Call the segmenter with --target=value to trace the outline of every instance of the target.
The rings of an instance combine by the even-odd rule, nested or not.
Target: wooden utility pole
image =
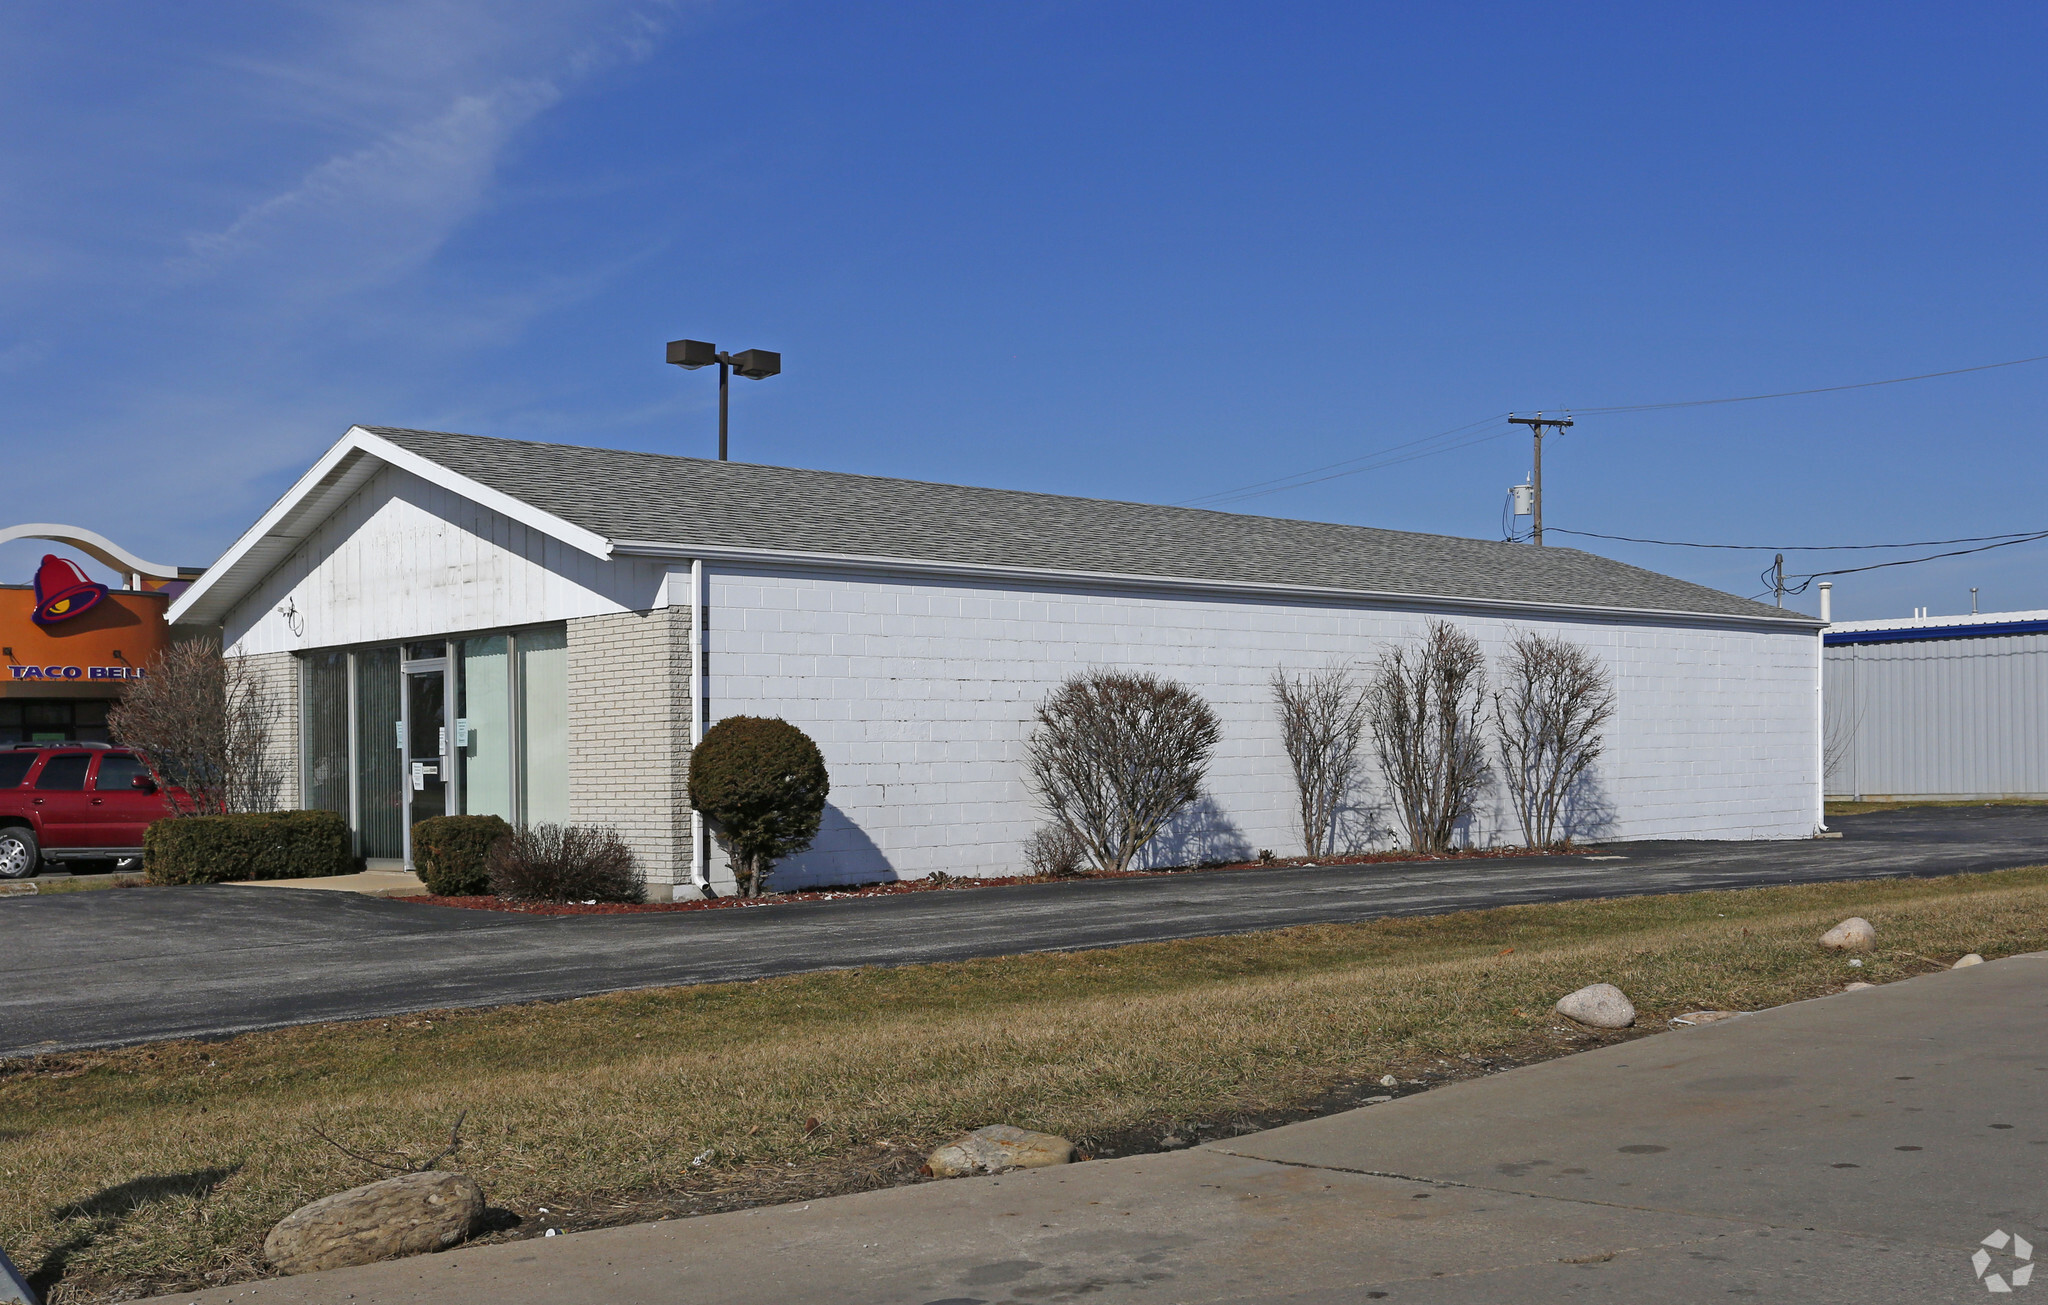
[[[1511,415],[1508,422],[1527,426],[1532,429],[1534,448],[1532,483],[1532,540],[1537,547],[1544,544],[1543,531],[1542,440],[1545,426],[1560,431],[1575,424],[1571,419],[1547,419],[1539,412],[1534,418],[1521,418]]]

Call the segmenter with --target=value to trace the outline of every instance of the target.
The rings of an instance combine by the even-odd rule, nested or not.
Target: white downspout
[[[708,643],[705,622],[708,604],[704,561],[700,558],[692,560],[690,575],[691,647],[690,741],[693,763],[695,750],[702,742],[706,728],[705,708],[708,695],[707,664]],[[691,880],[699,895],[706,896],[709,891],[709,860],[704,816],[693,805],[691,811],[692,858]]]
[[[1826,755],[1824,691],[1825,661],[1825,629],[1816,632],[1817,661],[1816,666],[1816,818],[1817,832],[1827,833],[1825,806],[1826,777],[1825,773]],[[1831,581],[1821,581],[1819,587],[1820,620],[1825,623],[1831,622]]]

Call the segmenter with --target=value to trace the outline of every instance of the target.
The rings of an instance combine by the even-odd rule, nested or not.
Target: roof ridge
[[[828,477],[923,489],[940,488],[1110,506],[1218,517],[1239,521],[1258,521],[1384,533],[1418,539],[1432,539],[1491,547],[1520,548],[1513,543],[1476,537],[1316,519],[1227,512],[1217,509],[1021,489],[1002,486],[974,485],[780,464],[721,460],[644,450],[614,449],[598,446],[491,436],[416,428],[364,426],[360,428],[381,435],[426,435],[524,447],[652,458],[711,467],[742,467],[807,476]],[[1567,545],[1552,547],[1556,552],[1598,556]]]
[[[679,547],[712,545],[771,553],[992,566],[1054,574],[1164,578],[1221,585],[1247,584],[1524,605],[1813,623],[1812,618],[1572,547],[1534,548],[1504,541],[1372,526],[759,463],[733,463],[676,454],[397,427],[358,428],[601,539]]]

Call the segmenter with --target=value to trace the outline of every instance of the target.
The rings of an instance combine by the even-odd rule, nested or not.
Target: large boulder
[[[1866,951],[1871,949],[1876,941],[1874,927],[1862,917],[1851,917],[1838,924],[1823,934],[1820,940],[1822,946],[1833,950],[1854,951]]]
[[[264,1240],[265,1257],[284,1273],[293,1274],[343,1267],[444,1249],[465,1239],[475,1228],[486,1210],[482,1192],[473,1179],[461,1173],[430,1171],[391,1178],[316,1200],[283,1218]]]
[[[1632,1026],[1636,1017],[1636,1010],[1622,991],[1611,984],[1595,983],[1562,997],[1555,1005],[1556,1012],[1587,1026],[1606,1029],[1618,1029]]]
[[[1010,1169],[1040,1167],[1070,1163],[1077,1158],[1077,1149],[1071,1141],[1054,1135],[1002,1125],[991,1125],[974,1131],[937,1149],[927,1158],[925,1167],[933,1176],[942,1178],[980,1173],[998,1173]]]

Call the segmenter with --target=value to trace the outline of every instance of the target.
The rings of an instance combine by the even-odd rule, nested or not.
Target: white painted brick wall
[[[280,778],[274,805],[280,810],[297,810],[301,805],[300,762],[301,694],[301,666],[298,658],[288,653],[268,653],[244,657],[243,664],[257,691],[268,705],[272,716],[270,746],[271,761]]]
[[[1293,787],[1267,685],[1274,669],[1369,662],[1385,641],[1420,637],[1424,613],[1114,591],[1011,590],[962,582],[934,584],[715,567],[710,581],[710,720],[740,713],[783,717],[809,732],[824,751],[833,781],[832,810],[813,850],[789,862],[783,882],[828,882],[932,873],[1001,874],[1022,869],[1021,847],[1040,821],[1023,781],[1024,744],[1034,706],[1067,674],[1096,665],[1149,670],[1191,684],[1218,710],[1225,732],[1208,776],[1209,798],[1149,854],[1156,863],[1299,849]],[[1619,703],[1597,779],[1612,812],[1600,838],[1803,838],[1816,816],[1816,639],[1811,633],[1587,620],[1509,619],[1445,612],[1495,659],[1520,629],[1560,633],[1591,648],[1613,672]],[[1497,795],[1473,824],[1479,844],[1520,841],[1511,813]],[[1393,823],[1375,779],[1381,822]]]
[[[613,826],[631,847],[650,886],[650,900],[667,900],[669,886],[689,879],[690,831],[687,779],[689,724],[689,609],[681,606],[569,620],[567,629],[570,820],[576,824]]]

